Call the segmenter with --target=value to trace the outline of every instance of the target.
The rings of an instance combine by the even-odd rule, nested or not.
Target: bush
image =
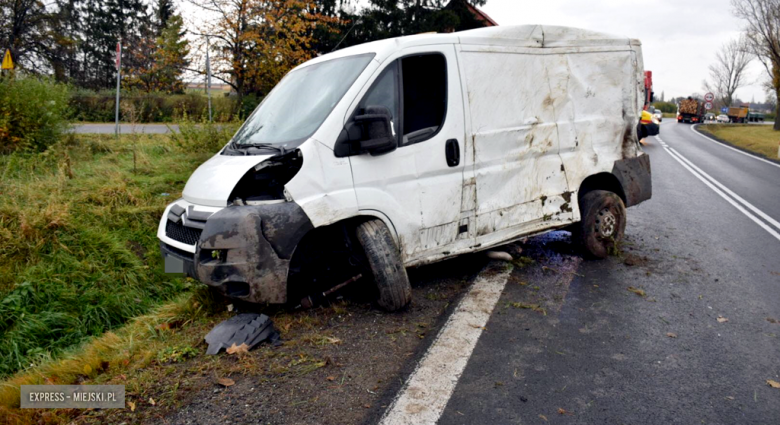
[[[0,78],[0,153],[7,153],[23,149],[37,151],[43,151],[60,140],[67,127],[69,88],[65,85],[56,83],[47,79],[19,75],[14,78]]]
[[[123,110],[135,110],[135,121],[140,123],[157,122],[170,122],[178,120],[185,116],[197,117],[208,116],[208,98],[200,93],[179,94],[173,95],[159,92],[151,93],[128,93],[122,92],[120,114],[120,121],[130,121],[130,117],[126,116]],[[115,118],[115,92],[108,91],[94,92],[83,90],[75,93],[70,100],[70,105],[74,112],[74,118],[80,121],[113,122]],[[215,121],[225,122],[230,121],[232,116],[240,112],[236,105],[237,98],[214,94],[212,98],[212,114]]]
[[[235,118],[228,122],[224,122],[218,123],[210,122],[205,118],[198,120],[194,120],[185,115],[179,123],[179,133],[171,132],[171,139],[176,146],[187,152],[202,152],[215,153],[221,149],[230,139],[234,135],[241,123],[239,119]]]

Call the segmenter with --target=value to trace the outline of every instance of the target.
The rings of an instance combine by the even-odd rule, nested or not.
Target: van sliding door
[[[459,60],[464,87],[467,93],[467,114],[470,118],[469,150],[473,151],[466,166],[467,183],[473,173],[476,215],[476,242],[481,246],[490,246],[520,235],[567,223],[571,221],[570,194],[559,153],[559,144],[553,98],[547,74],[548,61],[545,55],[522,51],[504,51],[482,46],[462,45],[459,52]]]

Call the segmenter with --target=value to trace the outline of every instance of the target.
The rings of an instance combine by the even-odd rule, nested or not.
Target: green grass
[[[51,360],[67,349],[117,327],[186,291],[189,283],[163,273],[156,235],[157,224],[166,204],[178,198],[189,175],[211,153],[180,148],[166,135],[123,136],[117,141],[113,136],[81,135],[74,136],[41,154],[15,154],[0,156],[0,378]]]
[[[700,125],[696,129],[712,135],[733,145],[750,151],[771,159],[778,159],[778,145],[780,142],[780,132],[774,131],[771,125],[713,125]]]

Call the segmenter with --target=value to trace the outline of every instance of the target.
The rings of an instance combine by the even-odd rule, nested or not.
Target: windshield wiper
[[[255,148],[269,148],[277,151],[283,154],[287,153],[284,147],[272,144],[266,143],[248,143],[246,144],[234,144],[234,149],[241,149],[254,147]]]

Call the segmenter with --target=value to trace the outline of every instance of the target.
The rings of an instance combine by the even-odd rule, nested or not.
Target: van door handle
[[[453,167],[459,165],[460,161],[460,155],[459,144],[456,139],[450,139],[446,141],[445,148],[446,157],[448,166]]]

